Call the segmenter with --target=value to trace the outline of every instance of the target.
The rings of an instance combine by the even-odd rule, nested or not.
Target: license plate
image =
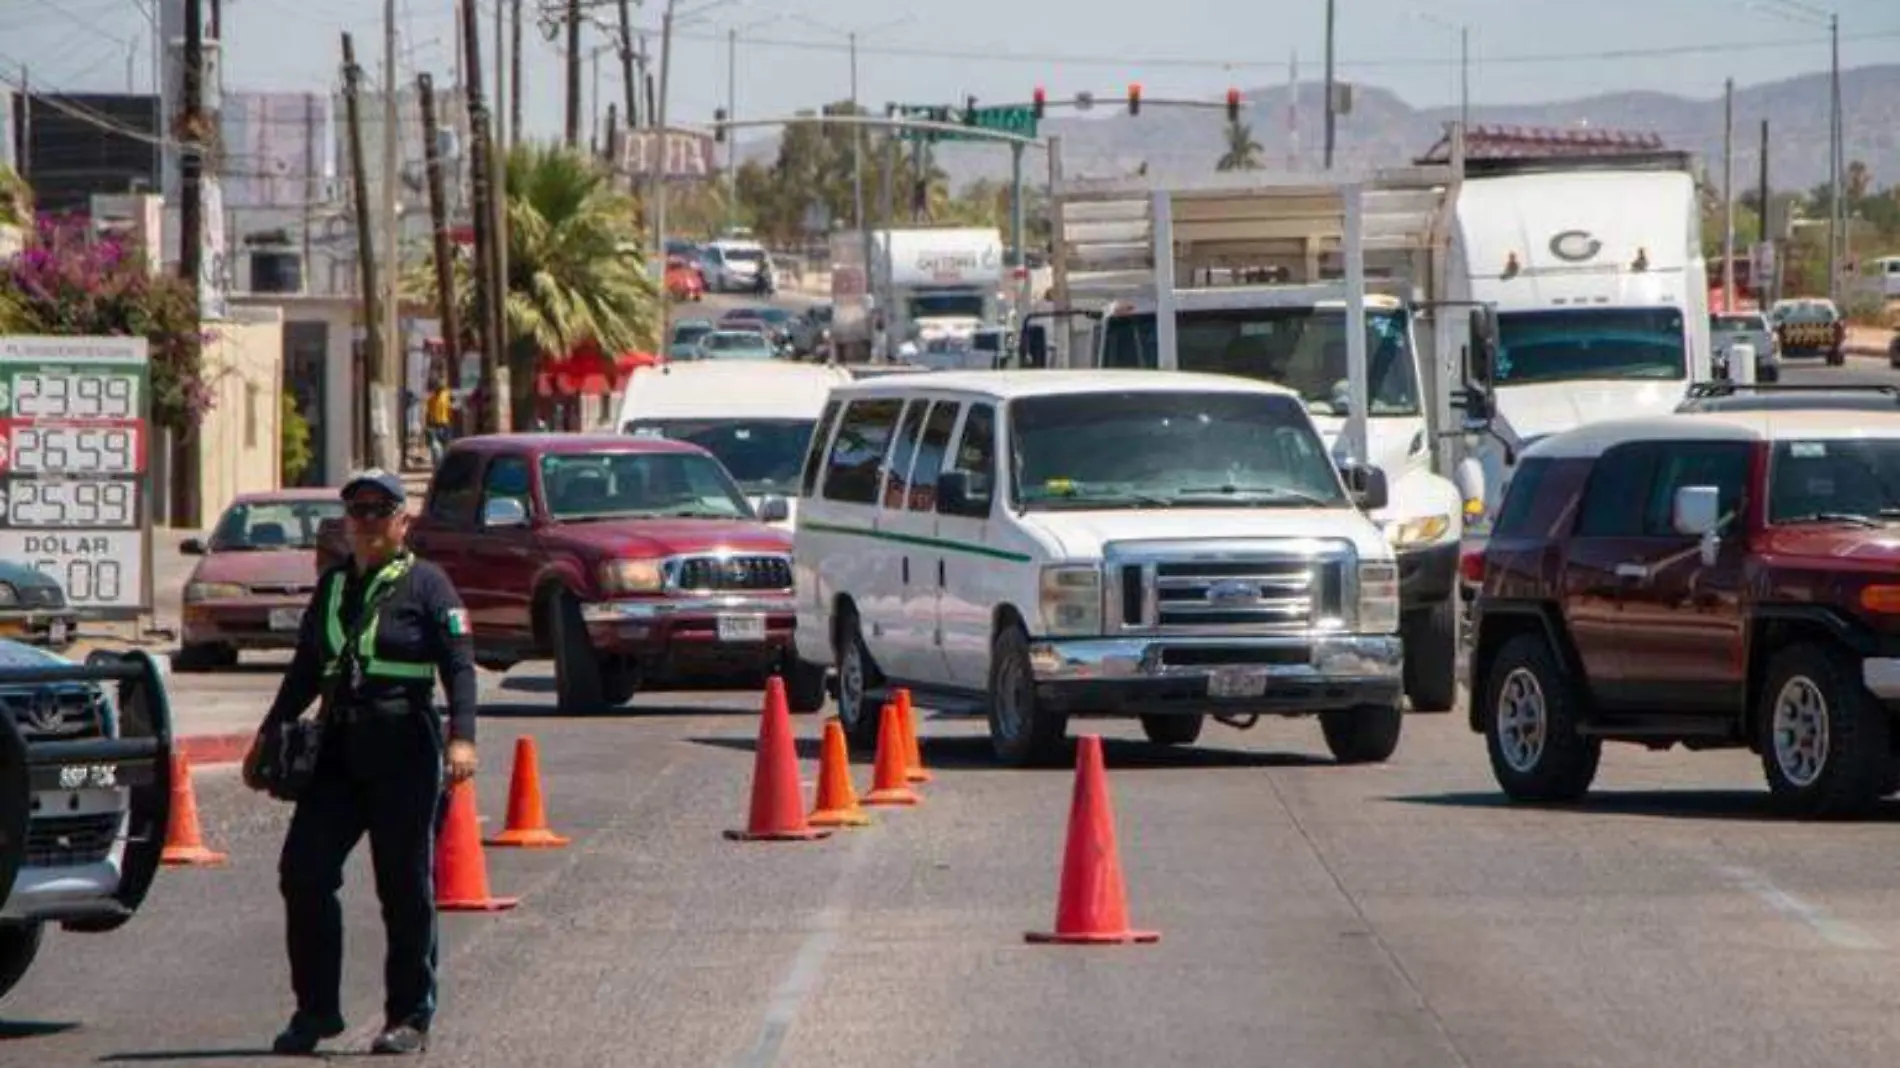
[[[721,616],[717,618],[717,635],[721,642],[762,642],[766,635],[765,617],[757,615],[744,615],[742,616]]]
[[[1260,697],[1265,693],[1267,681],[1266,672],[1256,669],[1229,668],[1215,670],[1208,679],[1208,693],[1210,698],[1224,698],[1228,699]]]
[[[67,643],[69,636],[69,626],[64,620],[56,620],[49,624],[48,638],[50,643],[56,645],[63,645]]]
[[[274,631],[295,631],[300,628],[304,612],[304,608],[279,608],[270,610],[269,617],[269,628]]]

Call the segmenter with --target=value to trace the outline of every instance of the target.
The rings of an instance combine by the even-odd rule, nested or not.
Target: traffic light
[[[1240,113],[1241,95],[1239,90],[1231,88],[1227,91],[1226,100],[1226,115],[1229,123],[1238,123]]]
[[[1044,118],[1046,105],[1046,94],[1044,88],[1038,84],[1033,91],[1032,102],[1033,117],[1039,121]]]
[[[1127,93],[1129,115],[1134,116],[1139,114],[1141,99],[1141,87],[1139,83],[1132,83],[1128,86]]]
[[[727,120],[727,111],[723,108],[716,108],[714,112],[714,121],[715,127],[714,134],[716,143],[725,143],[727,134],[725,124]]]
[[[966,96],[966,104],[962,120],[965,126],[976,126],[977,99],[974,95]]]

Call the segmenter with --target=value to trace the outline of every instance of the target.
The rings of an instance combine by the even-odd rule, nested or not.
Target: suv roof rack
[[[1686,398],[1693,399],[1734,395],[1741,392],[1772,393],[1879,393],[1891,396],[1900,404],[1900,385],[1872,383],[1848,383],[1834,384],[1812,383],[1738,383],[1730,381],[1711,381],[1692,384]]]

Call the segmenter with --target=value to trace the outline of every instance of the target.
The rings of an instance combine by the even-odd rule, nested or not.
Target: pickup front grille
[[[1269,541],[1223,544],[1220,548],[1188,542],[1117,545],[1110,549],[1110,605],[1121,632],[1221,634],[1303,632],[1342,618],[1347,604],[1346,580],[1353,557],[1349,544],[1300,540],[1279,544]]]
[[[676,590],[692,592],[722,592],[778,591],[790,589],[793,583],[791,562],[788,556],[767,554],[748,555],[683,557],[672,561],[673,580],[671,584]]]
[[[109,858],[122,816],[117,812],[78,816],[54,816],[34,818],[28,825],[25,864],[30,867],[73,867],[99,862]]]
[[[0,691],[0,713],[10,718],[28,743],[85,739],[100,737],[106,732],[107,706],[103,693],[92,688],[42,686],[37,688]]]

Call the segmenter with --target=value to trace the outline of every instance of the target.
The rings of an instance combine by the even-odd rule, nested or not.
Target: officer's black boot
[[[273,1053],[301,1055],[314,1053],[320,1041],[342,1035],[346,1029],[345,1023],[340,1016],[321,1017],[298,1012],[294,1014],[286,1028],[278,1034],[273,1042],[272,1049]]]
[[[426,1051],[428,1043],[428,1032],[408,1023],[393,1025],[383,1031],[372,1043],[371,1052],[380,1055],[405,1055],[416,1054]]]

